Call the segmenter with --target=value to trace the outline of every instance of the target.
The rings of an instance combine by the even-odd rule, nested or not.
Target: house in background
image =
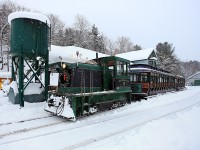
[[[186,85],[199,86],[200,86],[200,71],[191,76],[186,79]]]
[[[134,51],[118,54],[116,56],[126,59],[130,60],[131,62],[131,64],[145,64],[155,67],[157,67],[158,63],[159,63],[158,58],[157,56],[154,48],[148,48],[150,49],[146,49]]]

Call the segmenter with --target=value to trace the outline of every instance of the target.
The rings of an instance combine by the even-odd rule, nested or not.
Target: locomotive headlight
[[[64,62],[62,65],[63,70],[64,69],[66,68],[66,64]]]

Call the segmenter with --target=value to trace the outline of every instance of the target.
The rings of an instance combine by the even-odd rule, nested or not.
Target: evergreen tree
[[[70,27],[69,32],[69,33],[68,37],[69,35],[68,40],[69,40],[68,43],[69,41],[69,46],[73,46],[75,44],[74,40],[74,36],[73,31]]]
[[[99,28],[95,27],[95,23],[92,27],[92,37],[91,35],[92,39],[91,45],[93,50],[97,52],[99,52],[99,36],[98,38],[99,34],[98,29]]]
[[[73,46],[75,43],[74,38],[74,34],[72,29],[70,28],[69,28],[65,30],[65,41],[64,39],[65,43],[65,46]]]
[[[169,44],[168,42],[163,42],[165,43],[158,43],[158,45],[156,47],[157,53],[156,51],[159,61],[160,61],[160,65],[159,67],[163,69],[171,72],[175,74],[179,74],[181,73],[181,69],[180,66],[179,61],[174,53],[175,49],[173,46],[173,44]]]
[[[142,50],[142,47],[141,46],[136,44],[134,47],[135,50]]]
[[[62,46],[66,45],[65,44],[64,36],[63,32],[64,31],[60,29],[59,31],[58,29],[58,31],[55,35],[54,41],[55,45]]]
[[[103,36],[99,36],[99,42],[98,46],[99,48],[99,52],[100,52],[105,54],[106,52],[105,53],[106,49],[104,38]]]

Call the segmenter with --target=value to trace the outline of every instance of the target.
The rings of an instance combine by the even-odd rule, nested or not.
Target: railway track
[[[43,128],[51,126],[54,126],[62,123],[68,121],[65,119],[62,120],[57,122],[44,125],[32,127],[30,128],[24,128],[17,130],[9,132],[2,133],[0,134],[0,138],[4,138],[6,136],[17,134],[30,131]],[[17,121],[15,122],[11,122],[0,124],[0,128],[2,126],[10,125],[14,124],[12,125],[21,124],[27,122],[35,121],[40,120],[47,118],[53,117],[55,116],[55,118],[59,118],[58,117],[54,115],[49,115],[49,116],[34,118],[23,120]],[[81,117],[80,119],[79,117],[79,121],[85,120],[83,119],[88,117]],[[105,113],[110,113],[112,110],[108,111],[105,111]],[[151,108],[147,110],[144,111],[148,111],[155,108]],[[93,116],[95,116],[99,114],[97,113],[98,114],[93,114]],[[131,113],[127,115],[131,115],[134,113]],[[85,124],[87,125],[83,125],[86,126],[91,124]],[[98,121],[94,123],[99,123],[99,121]],[[73,129],[75,128],[71,128],[69,129]],[[180,101],[175,102],[177,103]],[[82,127],[84,126],[79,126]],[[170,103],[169,105],[171,105]],[[121,117],[120,115],[119,117]]]
[[[18,125],[22,126],[22,128],[20,129],[6,132],[5,130],[5,132],[0,134],[0,139],[1,139],[7,136],[11,135],[20,134],[18,133],[23,133],[34,130],[47,127],[59,124],[67,121],[67,120],[60,118],[56,117],[58,116],[51,115],[50,116],[42,117],[34,118],[20,121],[7,123],[3,124],[1,124],[1,127],[0,129],[3,128],[2,126],[12,126],[9,128],[11,128]],[[25,125],[23,125],[27,123],[31,124],[35,124],[34,120],[35,121],[39,121],[43,120],[44,122],[44,119],[52,118],[53,117],[55,118],[55,122],[53,119],[53,122],[48,124],[45,124],[37,126],[38,125],[28,128],[23,126],[27,126]]]
[[[111,121],[126,117],[128,116],[140,114],[151,111],[156,109],[155,107],[153,108],[147,109],[143,111],[135,112],[131,112],[124,114],[120,114],[116,116],[112,117],[109,116],[105,118],[104,119],[87,121],[84,124],[84,118],[79,119],[79,121],[83,121],[83,123],[76,125],[71,125],[74,123],[70,123],[71,127],[70,127],[68,123],[66,128],[66,124],[64,124],[64,129],[63,127],[59,128],[61,123],[67,122],[65,121],[67,120],[63,120],[59,122],[46,125],[32,128],[28,129],[19,130],[12,133],[2,135],[1,138],[26,132],[44,128],[58,125],[59,130],[56,130],[50,133],[46,133],[34,136],[32,136],[16,140],[11,140],[6,142],[0,143],[0,145],[7,144],[24,140],[29,139],[50,135],[65,131],[70,131],[82,128],[93,125]],[[139,124],[132,126],[129,127],[119,131],[120,132],[114,132],[110,135],[120,134],[118,133],[124,132],[126,131],[144,124],[152,120],[152,118],[151,119]],[[171,112],[162,116],[157,118],[153,118],[154,119],[158,119],[162,117],[164,117],[176,112],[186,109],[195,105],[199,104],[199,102],[186,107],[185,107],[179,110]],[[187,100],[183,99],[167,105],[161,106],[158,108],[160,109],[163,107],[167,107],[171,105],[175,105]],[[93,141],[102,140],[100,139],[105,138],[104,136],[96,138],[94,138],[84,141],[83,143],[90,143]],[[69,148],[77,147],[77,145],[73,145],[72,147],[70,146]],[[79,145],[81,145],[82,142],[78,144]],[[198,93],[194,95],[195,97]],[[109,137],[107,134],[106,137],[108,136]],[[111,112],[110,110],[109,113]]]
[[[24,120],[17,121],[4,123],[1,123],[0,126],[9,125],[11,124],[22,123],[29,121],[37,120],[45,118],[53,117],[55,115],[51,115],[43,117],[38,117]]]
[[[17,134],[19,133],[23,133],[34,130],[47,127],[59,124],[67,121],[65,120],[62,121],[54,123],[51,123],[47,125],[44,125],[36,127],[30,128],[26,128],[14,131],[1,134],[0,135],[0,139],[5,137],[6,136]]]
[[[84,146],[97,142],[110,137],[126,132],[135,128],[141,127],[142,126],[151,121],[153,120],[151,119],[150,119],[146,121],[135,125],[132,125],[130,126],[117,131],[109,133],[110,134],[107,134],[93,138],[88,139],[79,143],[77,143],[73,145],[63,148],[62,150],[70,150],[82,147],[83,146]],[[159,117],[152,119],[154,120],[158,120],[171,115],[178,112],[183,111],[192,107],[197,106],[195,105],[200,105],[200,102],[198,102],[194,104],[185,108],[175,111],[172,112]]]
[[[63,118],[63,120],[61,117],[62,120],[58,122],[53,123],[45,125],[38,126],[30,128],[25,128],[17,130],[10,132],[8,132],[0,134],[0,139],[5,137],[8,136],[31,131],[38,129],[39,129],[52,126],[57,125],[62,123],[67,122],[67,120]],[[116,119],[116,118],[108,118],[110,119],[106,119],[99,121],[95,121],[94,123],[90,123],[90,120],[89,123],[78,125],[80,126],[77,126],[65,129],[66,130],[72,130],[87,126],[96,124],[104,122],[109,121]],[[3,124],[4,125],[10,125],[12,124],[17,125],[14,123],[25,123],[25,122],[38,120],[46,118],[53,117],[53,114],[52,116],[37,118],[31,119],[15,122]],[[129,113],[125,115],[119,115],[117,118],[119,118],[129,116],[133,114],[135,112],[130,112],[132,113]],[[79,120],[80,121],[84,120],[84,119],[88,117],[80,117]],[[58,131],[51,133],[53,134],[58,133],[63,131],[64,130],[60,130]],[[144,111],[138,112],[140,113],[154,109],[155,108],[150,108],[152,109],[148,109]],[[108,111],[104,111],[105,113],[109,113],[115,110],[115,109]],[[98,114],[94,114],[90,117],[95,116],[101,114],[99,113]],[[57,118],[58,118],[58,116],[54,116]],[[170,103],[169,105],[171,105]]]

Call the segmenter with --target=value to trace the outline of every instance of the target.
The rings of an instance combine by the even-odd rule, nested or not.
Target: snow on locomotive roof
[[[141,60],[148,59],[148,58],[150,55],[154,50],[154,48],[148,48],[150,49],[146,49],[134,51],[124,53],[118,54],[116,56],[127,59],[131,61]]]
[[[11,13],[8,17],[8,21],[10,25],[12,23],[10,22],[14,19],[19,18],[26,18],[38,20],[42,22],[47,23],[48,26],[50,26],[50,22],[49,20],[45,15],[31,12],[13,12],[15,13]]]
[[[74,46],[64,46],[66,47],[51,45],[51,50],[49,52],[49,61],[50,65],[52,63],[63,61],[61,62],[66,62],[71,63],[80,62],[84,63],[88,61],[88,60],[95,59],[96,57],[96,52],[91,50],[86,49]],[[99,58],[109,56],[107,55],[102,53],[98,53],[98,56]],[[78,55],[77,57],[77,53],[78,51]]]

